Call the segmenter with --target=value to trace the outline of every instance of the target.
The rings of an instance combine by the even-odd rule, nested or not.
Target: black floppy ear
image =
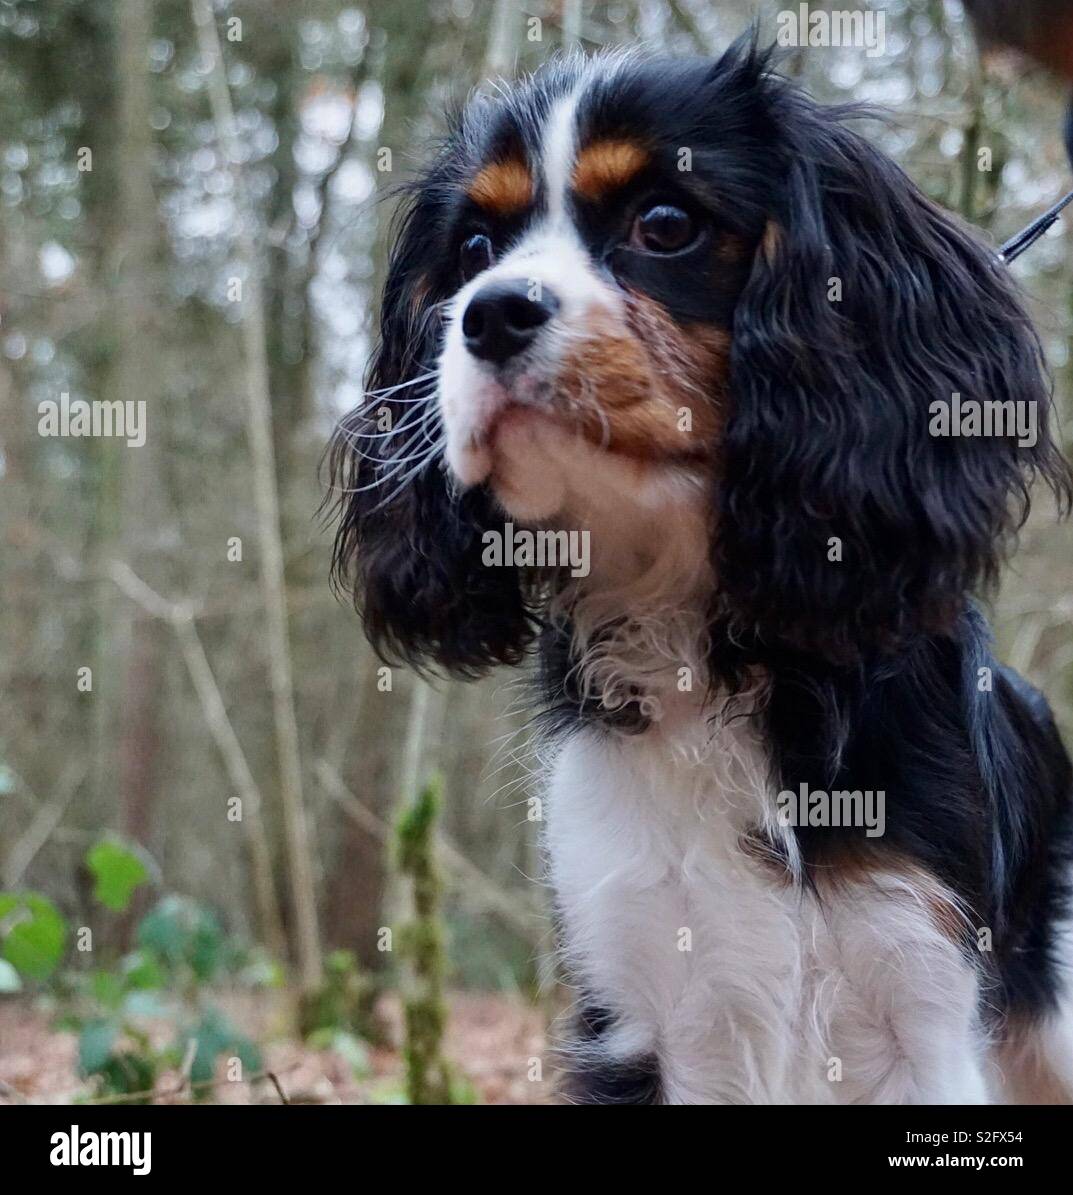
[[[731,367],[732,411],[726,428],[714,556],[722,602],[717,620],[733,641],[776,650],[794,649],[833,663],[852,663],[874,650],[892,651],[919,633],[950,629],[970,590],[994,582],[1005,542],[1027,515],[1029,483],[1039,472],[1068,505],[1070,476],[1049,435],[1050,397],[1037,340],[1005,269],[992,253],[922,195],[894,163],[796,91],[770,83],[786,143],[782,153],[784,183],[735,314]],[[980,403],[1000,401],[1034,422],[1035,436],[941,435],[943,409],[955,411],[953,395]]]
[[[379,344],[368,372],[365,402],[341,423],[328,450],[332,505],[338,521],[332,561],[333,582],[352,593],[371,643],[385,659],[405,661],[419,668],[432,664],[458,676],[475,676],[497,664],[518,662],[534,632],[517,569],[484,565],[482,534],[498,525],[491,500],[483,489],[456,494],[442,466],[443,431],[436,400],[435,368],[441,337],[441,303],[451,288],[442,273],[440,182],[432,175],[417,186],[403,211],[383,297]]]

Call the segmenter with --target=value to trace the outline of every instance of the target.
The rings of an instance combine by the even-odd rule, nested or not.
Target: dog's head
[[[972,590],[994,579],[1005,541],[1027,510],[1029,481],[1039,472],[1065,497],[1069,478],[1048,433],[1049,398],[1036,339],[1004,270],[987,248],[925,198],[896,166],[846,125],[847,113],[818,107],[786,80],[745,39],[717,62],[614,56],[552,64],[525,83],[474,100],[464,109],[438,157],[410,192],[391,261],[368,400],[342,427],[331,452],[341,512],[335,559],[337,575],[355,588],[373,642],[389,653],[466,674],[520,658],[536,628],[546,593],[539,570],[487,561],[485,533],[515,524],[591,529],[596,573],[664,572],[668,543],[701,558],[679,597],[704,608],[711,640],[757,658],[788,649],[840,664],[899,648],[910,636],[950,628]],[[1001,434],[959,434],[965,402],[1017,404]]]

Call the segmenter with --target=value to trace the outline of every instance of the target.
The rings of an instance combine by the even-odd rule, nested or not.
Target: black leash
[[[1004,264],[1009,264],[1029,248],[1047,232],[1058,220],[1061,214],[1073,201],[1073,192],[1070,192],[1048,211],[1035,220],[1021,232],[1005,243],[1000,249],[999,258]]]

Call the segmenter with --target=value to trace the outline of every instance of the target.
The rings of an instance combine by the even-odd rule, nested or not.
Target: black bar
[[[25,1106],[0,1109],[0,1148],[6,1172],[20,1176],[20,1189],[35,1190],[24,1180],[46,1175],[59,1184],[132,1175],[136,1155],[150,1163],[142,1183],[180,1178],[252,1180],[311,1183],[360,1184],[399,1167],[396,1177],[410,1179],[416,1166],[433,1177],[466,1178],[474,1169],[502,1183],[538,1168],[551,1179],[559,1150],[585,1146],[597,1172],[618,1167],[650,1141],[668,1146],[667,1158],[675,1169],[692,1154],[712,1180],[741,1170],[765,1177],[834,1174],[858,1176],[920,1170],[1016,1173],[1042,1177],[1067,1163],[1071,1118],[1070,1110],[1052,1107],[910,1108],[723,1107],[697,1112],[635,1114],[628,1143],[602,1115],[581,1109],[508,1111],[470,1107],[447,1110],[360,1106],[216,1106],[177,1107]],[[130,1160],[123,1164],[123,1139],[107,1142],[121,1152],[116,1166],[92,1165],[91,1134],[149,1133],[149,1153],[131,1137]],[[511,1118],[511,1127],[489,1125],[488,1115]],[[605,1132],[612,1149],[590,1152]],[[70,1165],[72,1142],[87,1160]],[[649,1165],[659,1168],[659,1155],[645,1150]],[[541,1125],[528,1125],[535,1114]]]

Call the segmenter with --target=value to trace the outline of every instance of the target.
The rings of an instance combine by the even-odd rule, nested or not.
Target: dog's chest
[[[900,966],[926,1028],[931,987],[965,988],[964,968],[949,944],[941,939],[917,896],[882,882],[821,907],[783,871],[765,862],[747,844],[760,826],[775,836],[765,754],[743,724],[732,728],[690,761],[682,752],[682,726],[621,740],[585,730],[567,743],[557,758],[549,793],[547,844],[552,881],[561,914],[566,963],[585,996],[615,1018],[599,1047],[608,1062],[657,1057],[663,1097],[670,1102],[845,1102],[875,1097],[895,1068],[897,1047],[889,1013]],[[696,747],[708,736],[698,719]]]

